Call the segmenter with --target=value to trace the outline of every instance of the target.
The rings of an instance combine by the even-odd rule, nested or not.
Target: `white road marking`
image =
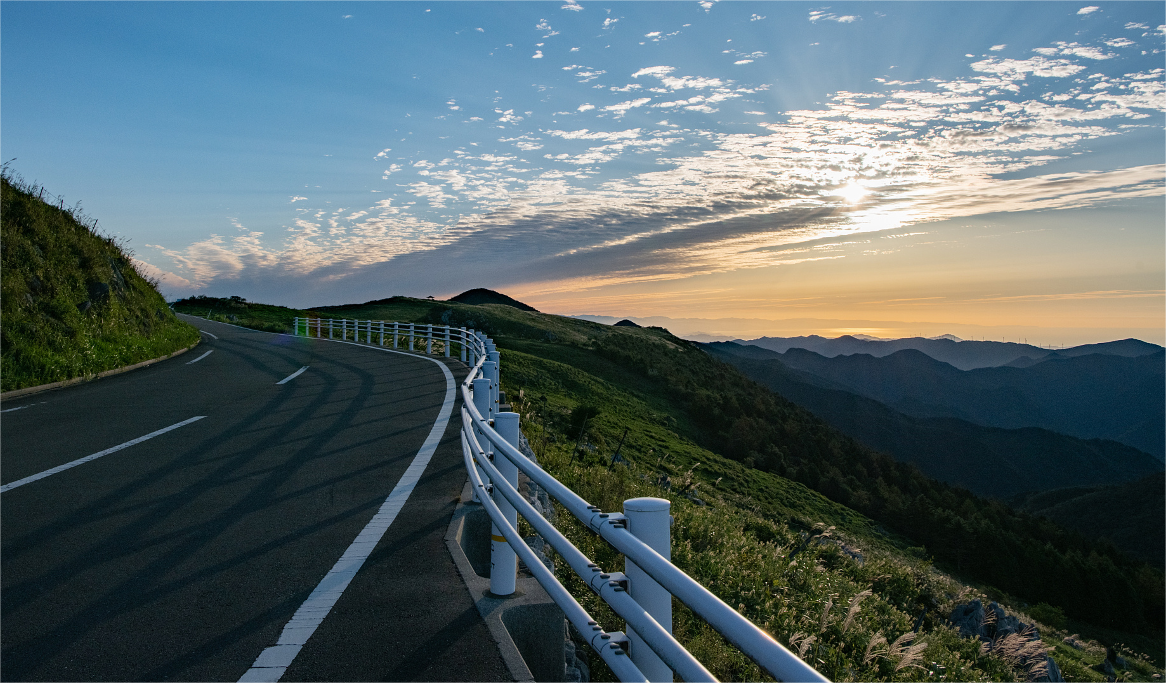
[[[219,338],[215,335],[211,333],[204,330],[200,330],[201,333],[209,336],[215,339]]]
[[[310,366],[304,366],[298,370],[282,380],[276,383],[277,385],[281,385],[286,383],[303,373]]]
[[[12,408],[0,410],[0,413],[5,413],[23,409],[36,405],[40,405],[45,402],[38,402],[40,403],[29,404]]]
[[[47,477],[137,444],[202,419],[207,416],[196,416],[121,444],[50,469],[1,486],[0,493],[6,492],[12,489]]]
[[[422,475],[433,455],[449,420],[455,401],[454,381],[450,370],[439,360],[428,358],[440,366],[446,378],[446,395],[438,416],[429,434],[413,461],[374,517],[358,535],[285,626],[276,645],[267,648],[261,652],[251,667],[238,681],[278,682],[315,630],[321,624],[403,507]],[[378,350],[399,353],[388,349]]]
[[[200,356],[186,363],[187,364],[192,364],[197,362],[208,356],[213,353],[213,349],[208,351]]]

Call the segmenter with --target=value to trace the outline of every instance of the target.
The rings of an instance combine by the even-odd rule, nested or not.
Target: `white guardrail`
[[[492,340],[472,329],[368,320],[295,318],[295,335],[339,339],[397,348],[405,338],[411,351],[418,339],[425,339],[425,352],[431,355],[436,340],[447,358],[455,345],[460,348],[460,359],[472,368],[460,386],[463,398],[461,439],[466,467],[476,497],[491,519],[491,593],[507,596],[515,591],[517,558],[521,558],[541,586],[621,681],[673,681],[673,672],[686,682],[717,680],[672,636],[671,599],[674,595],[778,681],[828,681],[823,676],[670,562],[670,502],[656,497],[625,500],[623,513],[607,513],[589,504],[519,451],[519,414],[499,411],[499,354]],[[625,556],[625,572],[603,571],[554,528],[518,491],[518,474],[520,470],[576,517]],[[630,633],[606,632],[567,591],[518,534],[518,513],[625,622]]]

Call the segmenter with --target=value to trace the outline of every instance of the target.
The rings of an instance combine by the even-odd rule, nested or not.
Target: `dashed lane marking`
[[[200,356],[186,363],[187,364],[192,364],[197,362],[205,358],[213,353],[213,349],[209,350]]]
[[[0,493],[8,492],[13,489],[80,465],[140,443],[205,418],[207,416],[196,416],[121,444],[67,463],[1,486]]]
[[[277,385],[281,385],[286,383],[295,378],[307,370],[309,366],[304,366],[298,370],[282,380],[276,383]]]

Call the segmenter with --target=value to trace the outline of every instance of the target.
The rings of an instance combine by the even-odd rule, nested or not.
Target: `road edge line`
[[[434,454],[449,423],[456,400],[455,382],[451,370],[443,363],[435,358],[420,356],[438,365],[442,370],[446,383],[446,394],[437,418],[417,454],[379,509],[285,625],[276,644],[262,650],[250,668],[238,679],[240,683],[258,681],[273,683],[279,681],[307,642],[326,617],[400,512],[418,483]],[[404,352],[381,348],[377,350],[409,356],[414,356]],[[379,348],[338,340],[328,340],[373,349]]]

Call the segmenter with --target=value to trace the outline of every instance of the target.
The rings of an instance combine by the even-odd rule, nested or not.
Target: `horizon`
[[[1070,346],[1131,338],[1166,345],[1166,67],[1166,9],[1161,3],[717,2],[556,2],[241,3],[2,3],[0,43],[5,155],[21,175],[83,205],[108,233],[131,242],[142,271],[159,279],[166,296],[231,296],[297,307],[402,296],[445,298],[472,287],[488,287],[557,315],[673,320],[675,334],[731,338],[808,335],[1028,340],[1033,346]]]

